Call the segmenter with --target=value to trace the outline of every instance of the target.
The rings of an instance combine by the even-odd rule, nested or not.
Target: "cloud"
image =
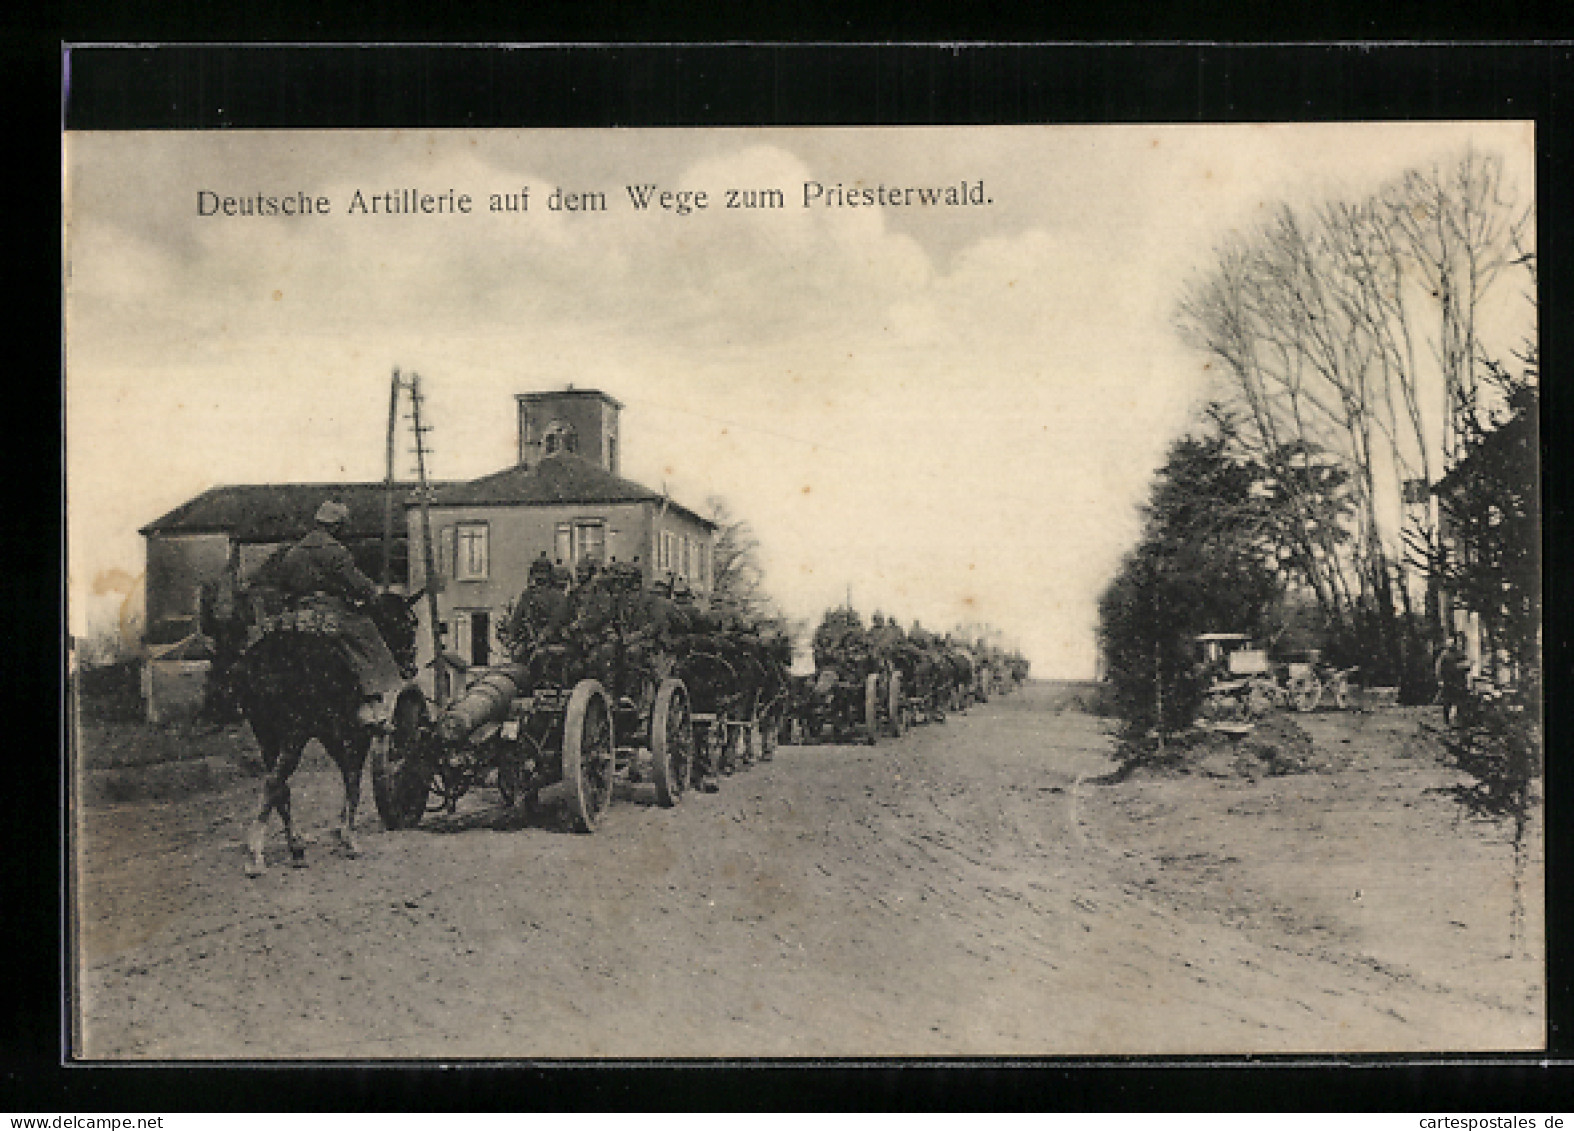
[[[140,568],[136,528],[215,482],[379,477],[388,373],[396,365],[426,378],[438,476],[483,475],[513,458],[512,394],[565,383],[604,388],[625,401],[625,470],[694,504],[722,493],[760,534],[772,586],[795,615],[812,617],[852,586],[859,603],[942,627],[966,619],[993,619],[1052,671],[1091,669],[1093,600],[1134,536],[1148,477],[1205,386],[1199,360],[1176,343],[1171,326],[1175,290],[1226,229],[1315,168],[1358,177],[1392,166],[1381,151],[1419,152],[1421,137],[1465,137],[1459,128],[1384,131],[1381,145],[1351,145],[1351,131],[1028,127],[999,130],[209,133],[68,137],[68,466],[73,577]],[[994,204],[967,210],[802,207],[802,183],[926,184],[983,179]],[[343,209],[354,192],[469,192],[476,208],[529,186],[529,213],[350,217]],[[299,219],[196,217],[195,191],[307,193],[334,201],[332,216]],[[631,209],[629,184],[709,194],[705,212]],[[727,210],[726,190],[782,189],[782,209]],[[552,211],[551,190],[606,193],[605,213]]]

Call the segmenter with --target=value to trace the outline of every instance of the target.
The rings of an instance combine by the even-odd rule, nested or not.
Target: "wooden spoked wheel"
[[[877,674],[870,673],[865,680],[864,713],[866,740],[867,745],[876,745],[879,725],[879,683]]]
[[[592,832],[611,805],[615,765],[615,743],[610,705],[599,681],[583,679],[574,689],[566,714],[563,731],[562,772],[567,791],[568,813],[577,831]]]
[[[1315,710],[1320,701],[1322,693],[1321,683],[1313,673],[1304,672],[1291,677],[1288,690],[1291,700],[1297,711],[1307,713]]]
[[[680,680],[668,678],[663,680],[658,690],[653,713],[651,731],[652,775],[658,802],[665,807],[676,806],[688,784],[695,760],[695,735],[686,689]]]
[[[902,679],[900,671],[892,671],[889,680],[887,701],[890,727],[894,737],[901,738],[906,728],[905,705],[903,697]]]
[[[760,761],[769,761],[773,759],[780,737],[781,720],[776,714],[768,712],[759,721],[755,734],[758,740],[757,756]]]
[[[371,747],[371,773],[375,805],[385,828],[392,830],[417,826],[424,814],[431,783],[431,767],[423,756],[421,733],[426,711],[423,701],[416,694],[406,694],[395,707],[390,731],[376,736]]]

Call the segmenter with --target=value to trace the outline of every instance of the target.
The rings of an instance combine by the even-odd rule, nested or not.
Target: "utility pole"
[[[395,484],[395,443],[401,381],[399,371],[396,367],[392,375],[386,437],[384,515],[381,566],[381,583],[385,589],[392,583],[392,548],[394,536]]]
[[[427,473],[424,433],[431,430],[421,423],[422,396],[419,375],[412,373],[408,382],[411,401],[411,413],[415,442],[426,596],[433,653],[434,697],[438,706],[446,706],[449,696],[449,673],[442,643],[437,594],[438,580],[430,517],[430,488]]]

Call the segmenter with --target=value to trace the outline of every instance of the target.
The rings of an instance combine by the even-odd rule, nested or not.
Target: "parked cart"
[[[1266,649],[1256,647],[1249,635],[1229,633],[1211,633],[1195,637],[1201,666],[1212,675],[1204,699],[1203,716],[1210,720],[1248,720],[1262,716],[1276,708],[1312,712],[1325,701],[1338,709],[1347,709],[1353,700],[1352,690],[1359,668],[1337,668],[1323,664],[1317,651],[1299,653],[1280,661],[1271,660]]]

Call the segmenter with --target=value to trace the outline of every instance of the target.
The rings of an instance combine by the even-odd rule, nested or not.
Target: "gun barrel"
[[[527,669],[523,665],[509,664],[495,669],[472,684],[446,709],[438,723],[437,732],[440,739],[449,743],[463,741],[484,724],[502,719],[513,701],[528,685]]]

